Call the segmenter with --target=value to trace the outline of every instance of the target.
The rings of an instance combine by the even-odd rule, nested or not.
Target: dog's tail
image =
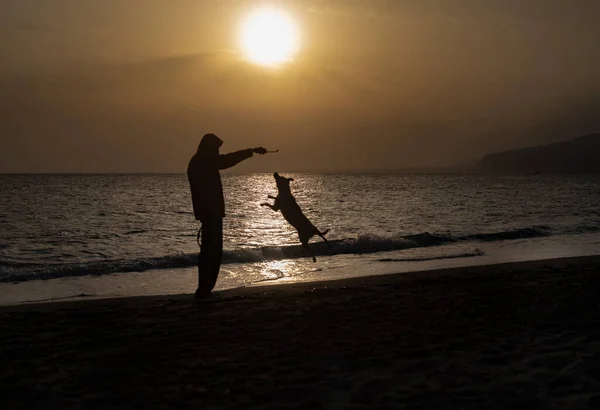
[[[324,236],[325,235],[330,231],[330,229],[326,229],[325,231],[320,232],[320,235]]]

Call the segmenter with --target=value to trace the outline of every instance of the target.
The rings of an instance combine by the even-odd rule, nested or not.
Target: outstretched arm
[[[226,154],[219,155],[218,160],[218,167],[220,170],[229,168],[234,166],[240,162],[253,156],[253,149],[245,149],[247,150],[242,150]]]
[[[257,148],[251,148],[243,150],[238,151],[231,153],[219,155],[218,162],[218,167],[220,170],[229,168],[234,166],[240,162],[251,157],[252,157],[253,153],[263,154],[267,153],[265,149],[261,147]]]

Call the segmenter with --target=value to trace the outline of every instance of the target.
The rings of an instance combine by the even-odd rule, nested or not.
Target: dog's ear
[[[289,182],[290,181],[291,182],[295,180],[292,178],[287,178]]]

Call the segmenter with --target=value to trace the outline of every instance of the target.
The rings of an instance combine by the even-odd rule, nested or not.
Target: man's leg
[[[200,247],[200,251],[198,257],[198,287],[196,291],[196,297],[202,296],[206,293],[207,283],[207,264],[208,260],[207,253],[208,255],[207,246],[206,223],[202,221],[202,226]]]
[[[211,239],[210,262],[208,280],[208,286],[212,292],[216,284],[222,262],[223,246],[223,218],[216,218],[212,223],[214,224],[211,233]]]
[[[223,245],[222,218],[216,217],[202,222],[202,234],[201,249],[199,257],[198,272],[198,289],[195,295],[199,297],[209,295],[215,286],[219,272],[222,257]]]

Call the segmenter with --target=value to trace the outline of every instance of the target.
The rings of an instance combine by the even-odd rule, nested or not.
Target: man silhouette
[[[227,154],[220,154],[219,149],[224,142],[214,134],[205,134],[200,142],[196,153],[189,162],[187,173],[190,186],[195,219],[201,221],[201,247],[198,262],[198,288],[195,295],[198,300],[211,300],[215,298],[211,293],[215,286],[220,268],[223,249],[223,227],[222,220],[225,216],[225,209],[220,170],[229,168],[250,157],[255,153],[263,155],[267,152],[264,147],[252,148]]]

